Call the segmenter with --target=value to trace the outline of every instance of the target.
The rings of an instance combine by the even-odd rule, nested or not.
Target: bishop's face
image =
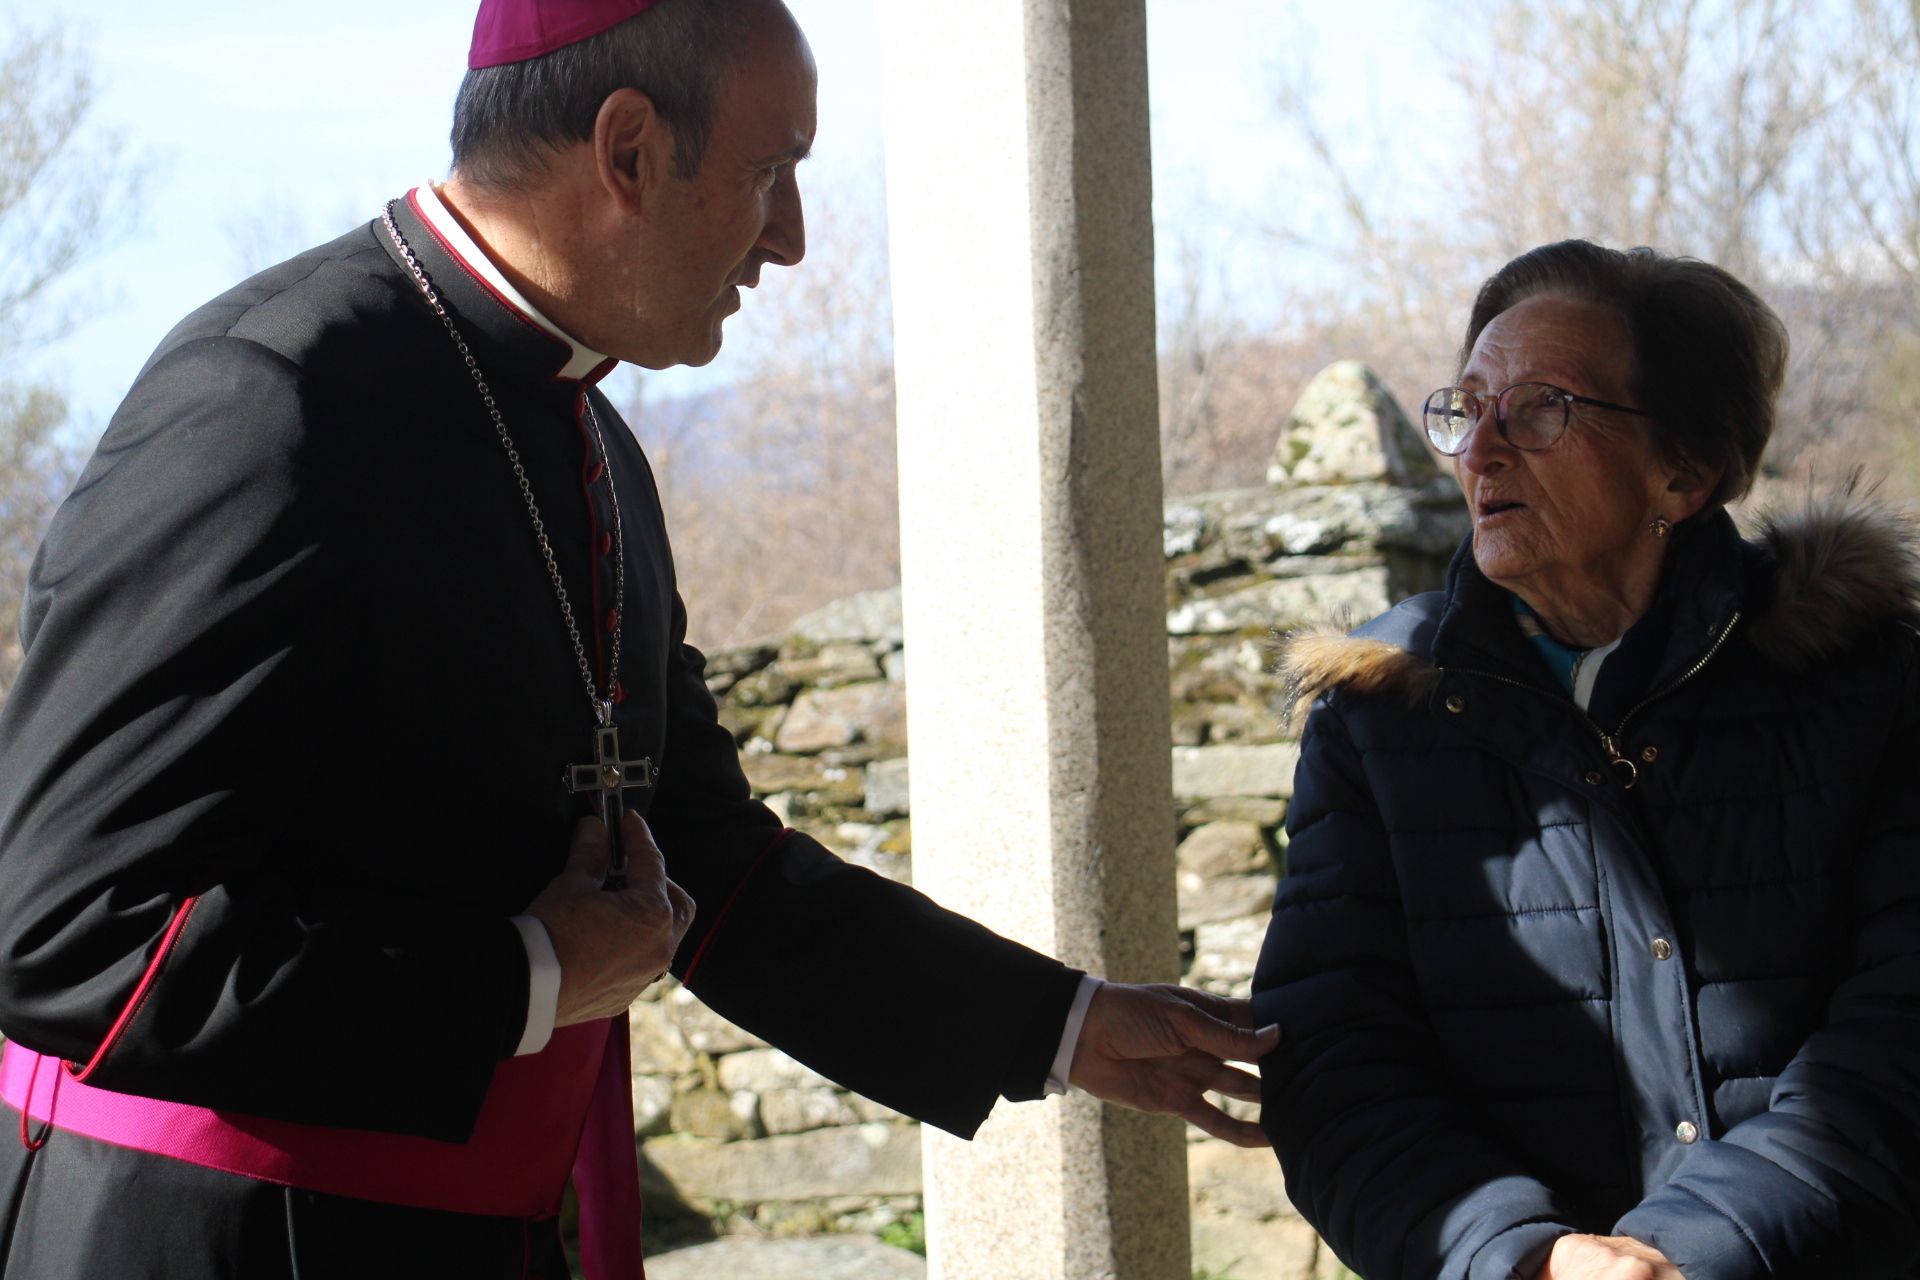
[[[753,38],[745,60],[723,78],[709,142],[698,172],[690,179],[669,171],[654,182],[639,218],[625,286],[626,350],[612,353],[649,368],[708,364],[721,347],[723,321],[741,306],[741,289],[756,287],[766,264],[793,266],[805,255],[805,227],[795,168],[811,147],[816,127],[816,74],[812,54],[798,28],[784,22],[766,22]]]

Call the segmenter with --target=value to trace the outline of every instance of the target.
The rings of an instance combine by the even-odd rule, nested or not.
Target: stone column
[[[1172,980],[1177,972],[1152,257],[1144,0],[991,0],[985,4],[884,4],[887,157],[899,418],[903,570],[916,883],[944,903],[1092,973],[1124,980]],[[971,1145],[929,1130],[924,1149],[931,1270],[936,1278],[1187,1280],[1190,1270],[1182,1127],[1073,1096],[1000,1108]]]

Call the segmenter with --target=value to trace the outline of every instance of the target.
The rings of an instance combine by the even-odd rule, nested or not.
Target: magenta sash
[[[571,1171],[581,1203],[581,1259],[591,1280],[641,1280],[638,1177],[632,1125],[625,1016],[557,1029],[543,1051],[500,1063],[469,1142],[455,1143],[408,1135],[307,1125],[117,1093],[81,1082],[61,1063],[9,1042],[0,1053],[0,1097],[21,1113],[22,1133],[32,1124],[263,1181],[329,1194],[418,1208],[498,1216],[541,1218],[557,1215]]]

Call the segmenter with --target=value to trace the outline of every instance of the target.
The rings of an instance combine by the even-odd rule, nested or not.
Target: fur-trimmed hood
[[[1810,495],[1798,509],[1765,516],[1750,544],[1762,566],[1752,593],[1758,603],[1744,637],[1767,658],[1790,669],[1803,670],[1840,653],[1872,625],[1895,618],[1920,627],[1920,554],[1913,517],[1883,503],[1855,481],[1828,495]],[[1399,693],[1413,707],[1425,702],[1441,676],[1430,656],[1381,639],[1348,634],[1331,623],[1305,627],[1279,637],[1279,671],[1288,686],[1286,717],[1297,723],[1315,699],[1336,686],[1366,694]]]

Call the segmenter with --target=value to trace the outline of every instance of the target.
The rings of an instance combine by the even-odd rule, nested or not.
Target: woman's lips
[[[1483,526],[1494,523],[1525,509],[1525,504],[1517,501],[1507,500],[1480,501],[1476,515],[1476,524]]]

